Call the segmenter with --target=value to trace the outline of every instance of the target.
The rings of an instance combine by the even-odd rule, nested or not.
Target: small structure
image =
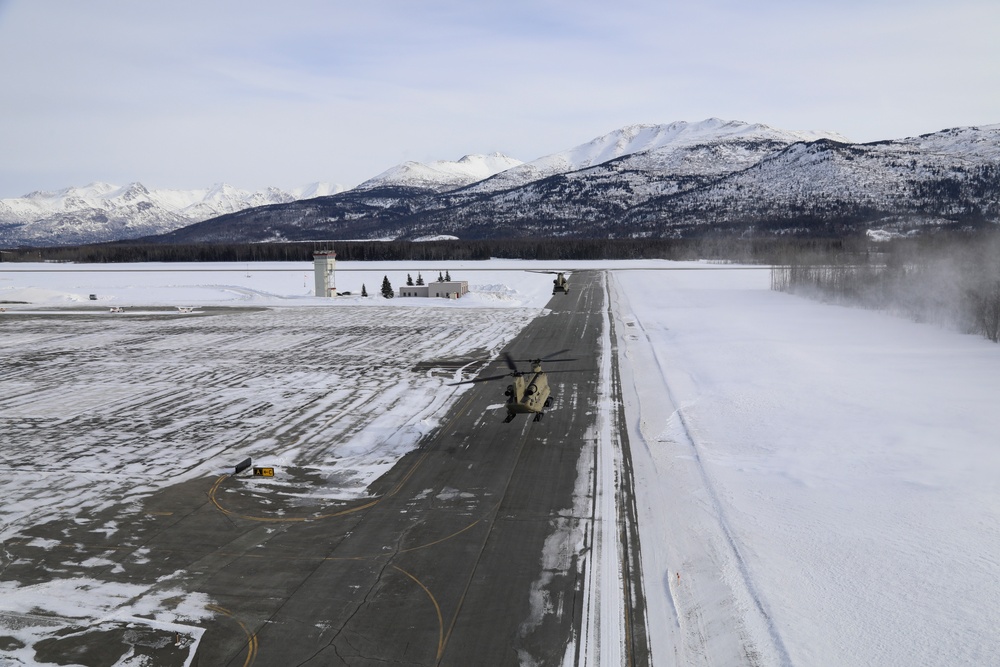
[[[424,285],[417,285],[403,286],[399,288],[398,293],[399,297],[426,297],[449,298],[456,299],[468,293],[468,281],[437,281]]]
[[[332,297],[336,296],[335,282],[335,263],[336,253],[332,250],[325,251],[314,251],[314,258],[315,288],[315,296],[322,297]]]

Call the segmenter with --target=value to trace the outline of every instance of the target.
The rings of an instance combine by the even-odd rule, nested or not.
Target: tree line
[[[724,235],[707,235],[696,239],[661,239],[639,238],[619,239],[521,238],[411,242],[407,241],[347,241],[325,242],[179,244],[141,243],[127,241],[77,246],[18,248],[0,251],[0,262],[29,262],[46,261],[88,263],[312,261],[314,251],[334,249],[340,261],[412,261],[483,260],[495,258],[556,261],[589,260],[652,259],[690,260],[703,259],[751,263],[771,263],[775,259],[810,248],[833,252],[846,247],[865,244],[864,240],[822,239],[742,238]]]

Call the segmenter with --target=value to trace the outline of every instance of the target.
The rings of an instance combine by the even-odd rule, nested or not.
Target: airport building
[[[456,299],[468,293],[468,281],[438,281],[423,285],[411,285],[399,287],[398,294],[401,297],[427,297],[450,298]]]

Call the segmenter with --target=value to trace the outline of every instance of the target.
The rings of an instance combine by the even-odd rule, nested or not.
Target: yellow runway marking
[[[432,603],[435,609],[439,625],[439,635],[438,646],[436,656],[436,662],[440,660],[444,649],[444,633],[443,618],[440,607],[436,599],[428,588],[419,580],[413,575],[397,566],[392,565],[393,568],[405,575],[417,584],[426,594]]]
[[[273,517],[253,516],[233,511],[223,506],[217,496],[218,491],[225,480],[232,476],[228,474],[221,475],[215,480],[208,493],[209,498],[214,507],[224,514],[252,521],[279,523],[291,523],[312,521],[348,515],[374,507],[385,497],[390,497],[399,493],[430,454],[430,450],[425,450],[387,494],[356,506],[329,513],[295,517]],[[393,564],[392,568],[403,574],[421,588],[434,607],[438,622],[438,642],[435,662],[440,661],[446,645],[444,621],[440,606],[432,592],[415,575]],[[233,616],[231,612],[217,605],[208,605],[209,609],[230,617],[238,623],[248,638],[248,649],[244,667],[250,667],[256,659],[258,648],[257,636],[249,630],[243,622]],[[409,552],[437,545],[447,541],[472,529],[482,521],[481,517],[449,535],[425,544],[397,550],[396,554]],[[372,556],[347,558],[323,557],[318,560],[372,560],[380,558],[384,554],[377,554]],[[467,399],[448,425],[466,412],[471,403],[471,399]],[[257,556],[249,554],[239,554],[244,558]],[[439,431],[438,438],[448,429],[444,428]],[[276,558],[272,554],[267,558]]]
[[[210,604],[205,607],[212,611],[223,614],[236,622],[247,636],[247,655],[243,667],[250,667],[255,661],[259,649],[257,635],[251,632],[243,622],[238,619],[228,610],[220,606],[214,604]]]
[[[468,525],[451,534],[434,541],[425,544],[398,550],[398,553],[406,553],[433,546],[449,540],[469,530],[479,524],[482,519],[477,519]]]
[[[411,477],[427,457],[429,455],[429,451],[425,451],[411,467],[398,483],[393,488],[387,495],[392,496],[399,492],[403,486]]]

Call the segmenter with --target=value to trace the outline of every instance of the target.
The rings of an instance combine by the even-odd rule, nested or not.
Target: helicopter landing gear
[[[515,418],[516,414],[514,413],[508,413],[507,417],[503,420],[504,423],[508,423],[512,421]]]
[[[552,401],[552,397],[547,397],[544,403],[544,407],[547,408],[551,407]]]
[[[541,412],[535,414],[533,421],[535,422],[539,422],[545,414]]]

